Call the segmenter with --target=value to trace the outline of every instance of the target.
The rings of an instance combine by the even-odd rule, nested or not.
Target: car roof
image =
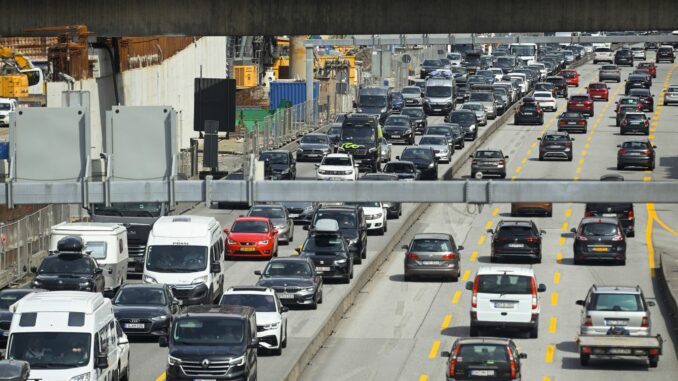
[[[529,276],[534,277],[534,270],[531,268],[522,267],[502,266],[486,266],[478,268],[477,275],[486,275],[507,274]]]
[[[507,344],[513,340],[508,338],[486,337],[475,337],[473,338],[460,338],[456,341],[461,345],[487,344],[505,345],[509,345]]]
[[[255,310],[251,307],[232,305],[192,305],[183,308],[177,318],[186,317],[197,315],[209,315],[220,314],[229,315],[229,317],[239,317],[241,318],[245,316],[254,314]]]
[[[252,294],[271,295],[276,293],[272,288],[260,286],[232,286],[227,289],[224,293],[224,295],[231,294]]]
[[[376,180],[374,181],[383,180],[398,180],[398,176],[396,175],[391,174],[387,173],[368,173],[363,175],[360,179],[365,180]]]
[[[348,212],[355,211],[360,208],[359,207],[355,205],[329,205],[325,206],[321,206],[318,211],[323,210],[328,210],[343,211]]]
[[[255,204],[250,208],[279,208],[277,209],[284,208],[285,207],[281,204],[277,203],[266,204],[262,203],[260,204]]]
[[[569,136],[569,133],[568,133],[564,131],[547,131],[542,135],[545,136],[554,135]]]
[[[415,234],[412,240],[423,239],[449,239],[451,238],[449,234],[445,233],[417,233],[419,234]]]
[[[498,224],[498,228],[500,225],[501,227],[508,226],[525,226],[532,227],[533,222],[530,220],[500,220]]]
[[[276,149],[274,150],[265,150],[260,152],[260,156],[261,154],[272,153],[282,153],[287,154],[291,152],[289,150],[281,149]]]
[[[349,154],[345,153],[333,153],[331,154],[325,155],[325,158],[349,158],[350,156]]]
[[[611,217],[586,217],[581,219],[580,225],[587,224],[605,223],[612,224],[618,224],[619,222],[617,218]]]
[[[412,166],[414,166],[414,163],[410,161],[400,160],[393,160],[389,162],[384,165],[399,164],[404,164]]]
[[[610,293],[627,294],[631,293],[632,294],[638,294],[643,293],[639,286],[627,286],[605,285],[593,285],[591,288],[594,293]]]
[[[289,256],[287,257],[275,257],[270,260],[269,263],[280,262],[301,262],[308,263],[312,260],[306,257],[296,256]]]
[[[143,283],[126,283],[121,286],[121,289],[132,288],[144,288],[159,289],[163,289],[165,288],[165,284],[161,284]]]

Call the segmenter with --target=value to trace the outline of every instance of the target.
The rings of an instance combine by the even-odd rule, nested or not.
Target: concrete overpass
[[[26,29],[59,25],[85,24],[99,36],[140,35],[262,35],[432,33],[585,31],[612,30],[672,30],[678,27],[678,1],[672,0],[641,1],[637,0],[572,0],[551,2],[540,0],[433,0],[422,1],[402,0],[350,0],[334,1],[312,0],[81,0],[34,0],[29,3],[10,0],[0,0],[0,8],[5,16],[0,24],[0,35],[24,35]]]

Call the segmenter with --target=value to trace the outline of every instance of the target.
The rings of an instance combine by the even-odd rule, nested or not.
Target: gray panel
[[[106,153],[111,155],[111,173],[108,174],[112,180],[157,180],[166,179],[171,176],[173,158],[177,151],[176,144],[176,113],[170,106],[114,106],[107,114],[106,139]]]
[[[85,110],[82,106],[68,108],[24,108],[10,114],[10,156],[14,170],[13,177],[16,182],[27,181],[77,181],[89,176],[90,133]]]

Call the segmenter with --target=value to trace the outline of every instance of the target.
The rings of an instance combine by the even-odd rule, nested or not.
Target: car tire
[[[573,161],[573,157],[571,154],[569,157],[568,155],[567,161]]]
[[[281,346],[278,346],[278,348],[272,349],[270,351],[274,356],[278,356],[282,355],[282,350]]]
[[[362,259],[359,255],[358,258],[354,258],[354,263],[359,265],[362,264]]]
[[[529,337],[533,339],[534,339],[538,338],[538,334],[539,328],[538,321],[537,324],[529,330]]]
[[[626,258],[623,259],[618,262],[618,265],[623,266],[627,265],[626,264]]]
[[[408,274],[404,274],[403,278],[405,282],[411,282],[413,280],[413,276],[412,276]]]
[[[658,360],[659,360],[658,356],[654,355],[655,356],[649,356],[649,367],[652,368],[657,368],[658,366]]]
[[[479,336],[479,332],[480,334],[478,327],[474,326],[475,325],[470,325],[470,329],[469,336],[474,337],[475,337]]]
[[[618,163],[617,166],[617,170],[623,170],[624,168],[624,166],[623,165]]]
[[[377,235],[382,236],[385,234],[385,228],[383,227],[377,230]]]
[[[365,259],[367,258],[366,247],[363,246],[363,249],[361,253],[361,259]]]
[[[580,365],[583,366],[589,366],[590,356],[589,354],[580,354]]]
[[[281,346],[282,348],[286,348],[287,346],[287,337],[288,339],[287,330],[287,325],[285,325],[284,335],[284,339],[282,339]]]
[[[539,156],[539,161],[544,161],[544,157],[541,153]]]
[[[388,232],[388,224],[387,219],[384,219],[384,233]]]
[[[650,163],[649,170],[654,170],[655,168],[655,162],[653,161]]]
[[[318,306],[318,302],[319,301],[315,300],[310,304],[310,309],[315,310],[317,310]]]
[[[500,173],[500,178],[503,179],[505,179],[507,175],[505,174],[507,173],[502,173],[501,175]]]
[[[319,291],[320,295],[319,297],[318,304],[322,304],[324,300],[322,299],[324,299],[324,295],[322,287],[321,287]]]

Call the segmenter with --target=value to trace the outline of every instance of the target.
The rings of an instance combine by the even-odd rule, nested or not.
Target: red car
[[[574,69],[563,69],[565,70],[561,70],[561,75],[565,80],[568,85],[569,86],[573,86],[578,87],[579,85],[579,76],[578,72]]]
[[[606,83],[598,82],[594,82],[589,84],[590,85],[586,88],[589,96],[594,100],[600,100],[609,101],[609,88]]]
[[[569,98],[567,105],[567,112],[580,112],[587,115],[592,116],[594,115],[594,103],[592,98],[588,95],[574,95]]]
[[[648,71],[652,78],[656,78],[657,74],[657,68],[655,64],[651,62],[642,62],[638,64],[637,69],[640,70]]]
[[[270,258],[278,255],[278,232],[273,225],[269,218],[259,217],[239,217],[234,222],[230,230],[224,228],[224,232],[227,236],[225,251],[225,258],[243,257]]]

